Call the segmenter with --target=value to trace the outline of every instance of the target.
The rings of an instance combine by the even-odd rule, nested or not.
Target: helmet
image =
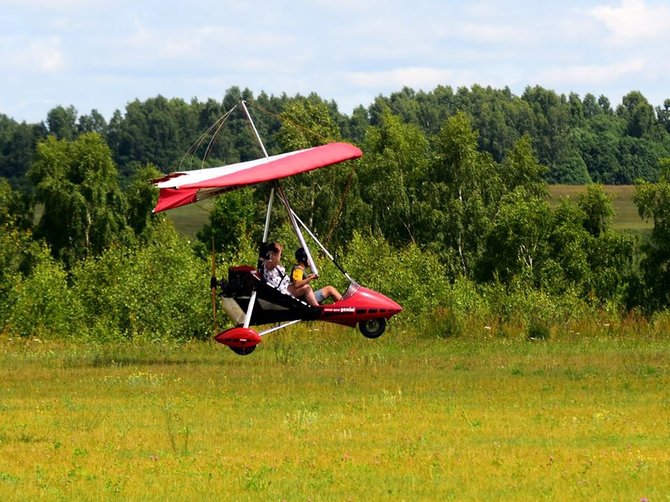
[[[295,255],[296,261],[300,263],[307,263],[308,260],[306,250],[302,247],[301,247],[296,250]]]

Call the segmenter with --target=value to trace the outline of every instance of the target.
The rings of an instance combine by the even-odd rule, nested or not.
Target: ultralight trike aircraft
[[[261,341],[264,335],[301,321],[326,321],[359,328],[363,335],[369,338],[377,338],[383,334],[388,319],[402,310],[401,306],[382,294],[361,286],[348,275],[292,209],[280,184],[280,179],[361,157],[363,152],[358,148],[348,143],[334,143],[272,156],[268,155],[252,120],[245,102],[240,101],[241,106],[265,157],[260,159],[218,167],[171,173],[153,182],[159,187],[159,196],[154,213],[197,202],[242,187],[267,182],[272,182],[267,208],[263,236],[264,244],[268,239],[271,213],[275,194],[286,209],[289,220],[301,245],[306,253],[309,267],[318,277],[318,269],[303,235],[303,229],[345,276],[350,284],[340,300],[327,304],[312,306],[266,283],[257,267],[246,265],[229,267],[227,281],[221,281],[221,292],[223,308],[236,325],[217,334],[214,340],[230,347],[236,354],[245,355],[251,353]],[[212,297],[215,316],[218,282],[216,278],[213,258]],[[258,333],[249,326],[276,324]]]

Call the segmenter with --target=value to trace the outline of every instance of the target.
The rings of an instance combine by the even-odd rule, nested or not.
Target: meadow
[[[4,500],[458,500],[670,500],[670,338],[643,334],[637,336],[558,334],[541,341],[485,335],[436,339],[393,323],[384,337],[369,341],[354,330],[310,323],[269,336],[251,356],[238,357],[225,347],[210,342],[172,343],[135,342],[98,344],[0,338],[0,497]]]
[[[633,197],[635,193],[635,185],[603,185],[604,192],[612,198],[612,207],[614,214],[612,225],[613,229],[620,231],[640,232],[641,231],[650,230],[653,226],[653,222],[642,220],[633,201]],[[550,202],[555,203],[562,197],[568,197],[574,200],[580,193],[585,193],[586,189],[585,185],[549,185]]]

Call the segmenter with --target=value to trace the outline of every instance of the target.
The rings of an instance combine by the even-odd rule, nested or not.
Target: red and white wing
[[[220,167],[172,173],[153,182],[160,189],[158,203],[154,209],[155,213],[192,203],[217,195],[223,192],[246,186],[279,179],[361,157],[362,153],[360,149],[348,143],[333,143],[325,145],[282,154],[256,160],[238,163]]]

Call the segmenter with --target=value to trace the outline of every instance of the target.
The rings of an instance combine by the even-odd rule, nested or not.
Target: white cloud
[[[3,71],[10,75],[14,72],[19,72],[50,74],[63,70],[65,66],[65,57],[61,47],[61,41],[59,37],[52,36],[40,38],[30,39],[22,37],[10,37],[0,40],[0,63],[3,67]]]
[[[529,41],[529,34],[525,28],[520,28],[516,26],[507,26],[500,24],[470,23],[464,23],[459,28],[461,35],[466,39],[473,43],[482,44],[501,44],[524,43]]]
[[[346,80],[356,86],[383,91],[390,88],[397,90],[404,86],[416,89],[431,90],[439,84],[463,85],[471,81],[473,76],[469,70],[455,70],[427,67],[403,67],[384,71],[354,72],[349,73]]]
[[[611,82],[620,80],[625,77],[638,74],[645,69],[646,64],[643,58],[635,58],[609,64],[596,64],[552,67],[538,73],[538,81],[547,83],[545,85],[557,86],[563,88],[577,85],[582,86],[584,85],[602,87]]]
[[[273,51],[288,51],[296,43],[292,34],[284,34],[267,30],[256,32],[245,29],[235,24],[225,25],[182,26],[169,30],[152,27],[136,18],[132,33],[119,36],[113,44],[121,59],[126,60],[128,54],[133,54],[129,61],[144,62],[150,66],[154,65],[156,60],[187,62],[206,61],[214,67],[218,67],[223,63],[228,63],[245,58],[253,59],[259,56],[272,57]]]
[[[637,40],[654,39],[658,38],[660,43],[667,44],[670,27],[670,6],[660,4],[656,5],[649,5],[643,0],[622,0],[619,6],[601,5],[589,10],[590,15],[602,23],[608,28],[612,35],[611,42],[624,44]]]
[[[0,113],[18,113],[17,118],[42,119],[54,104],[73,105],[79,109],[120,110],[127,102],[161,94],[167,97],[218,99],[233,85],[273,94],[318,92],[323,98],[335,100],[343,111],[370,104],[376,96],[395,92],[406,86],[427,91],[439,85],[460,86],[489,85],[523,91],[524,86],[539,84],[563,93],[588,91],[598,95],[637,89],[647,96],[667,97],[670,74],[665,63],[670,57],[670,0],[565,0],[561,2],[474,0],[413,0],[297,0],[289,4],[272,0],[199,0],[166,2],[157,0],[0,0],[0,66],[4,75],[0,82]]]

